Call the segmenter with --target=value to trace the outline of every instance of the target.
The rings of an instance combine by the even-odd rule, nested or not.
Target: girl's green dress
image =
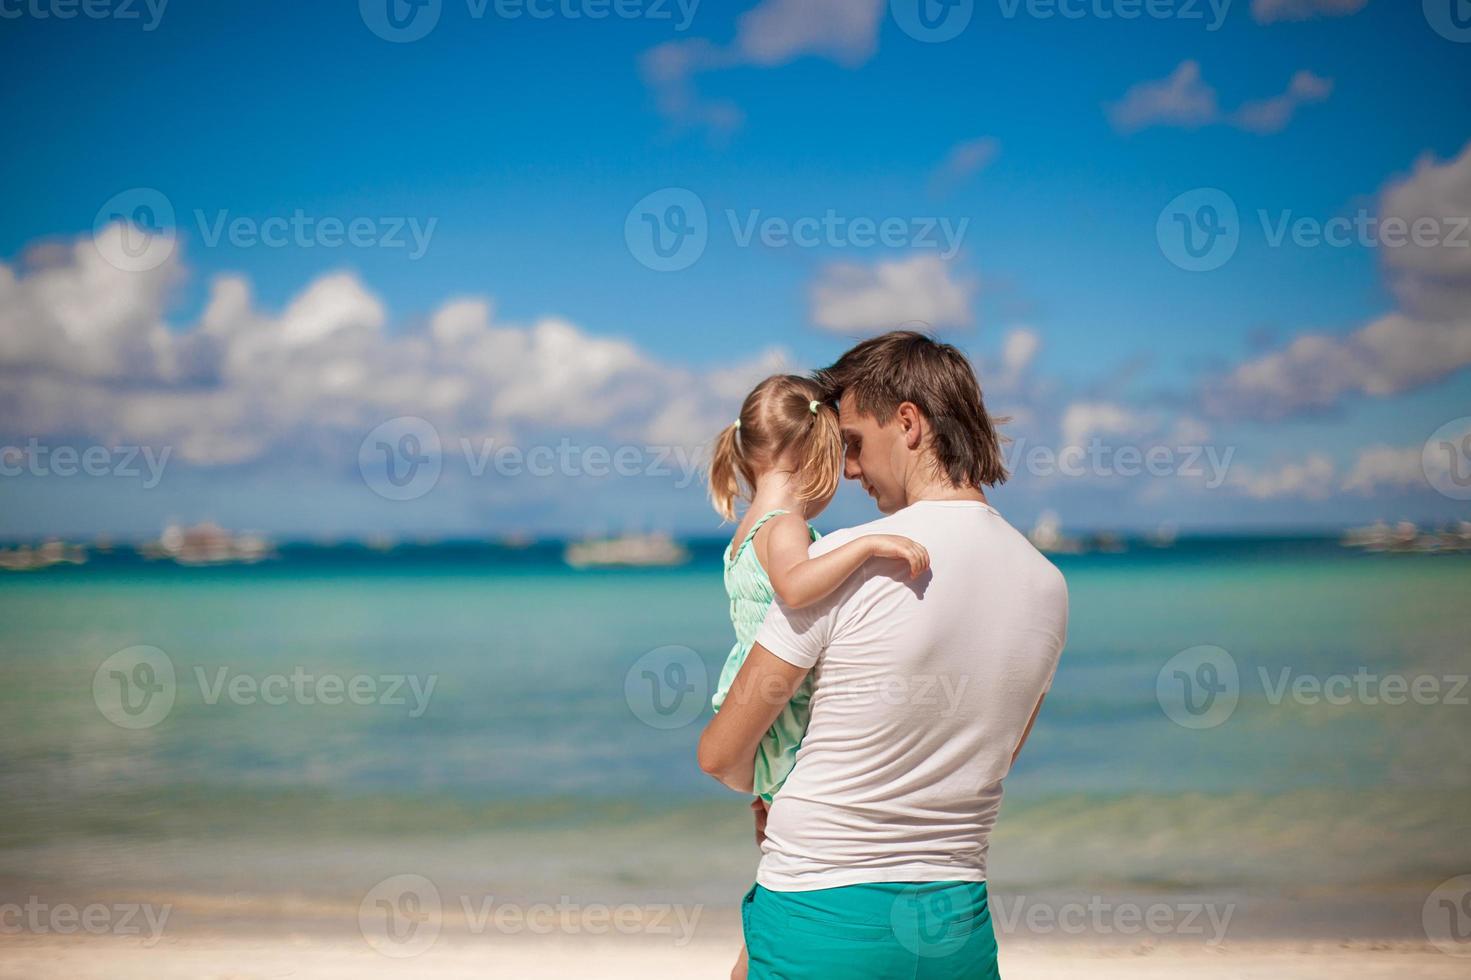
[[[755,642],[756,636],[775,595],[769,576],[758,560],[753,542],[755,535],[766,522],[788,511],[774,510],[760,517],[732,555],[729,545],[724,556],[724,581],[730,601],[730,615],[737,639],[725,662],[712,703],[715,710],[719,710],[736,676]],[[811,680],[809,675],[763,738],[756,752],[753,788],[757,794],[769,803],[792,770],[797,752],[808,726],[810,711]],[[808,525],[812,541],[819,540],[818,532]]]

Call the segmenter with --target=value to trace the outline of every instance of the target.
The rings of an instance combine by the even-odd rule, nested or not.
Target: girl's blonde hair
[[[709,473],[710,494],[715,510],[728,522],[736,519],[735,503],[738,499],[751,500],[758,474],[782,463],[795,467],[799,478],[798,497],[804,501],[828,498],[836,492],[842,469],[842,445],[836,409],[822,402],[822,388],[811,379],[795,375],[774,375],[761,382],[745,399],[737,419],[720,433],[714,448]]]

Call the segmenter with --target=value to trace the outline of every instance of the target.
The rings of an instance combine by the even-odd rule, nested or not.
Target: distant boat
[[[1059,516],[1054,511],[1044,511],[1038,518],[1028,537],[1036,548],[1044,553],[1059,554],[1080,554],[1084,550],[1081,541],[1063,536]]]
[[[81,565],[87,561],[87,550],[81,545],[70,545],[58,540],[51,539],[38,546],[21,545],[13,549],[0,549],[0,570],[17,571],[29,571],[61,564],[70,564]]]
[[[654,533],[638,535],[627,535],[616,538],[588,540],[569,544],[564,551],[564,561],[575,569],[599,567],[669,567],[683,565],[689,560],[690,554],[686,548],[667,534]]]
[[[1176,544],[1178,537],[1178,528],[1174,523],[1167,522],[1161,524],[1157,529],[1146,537],[1146,543],[1153,547],[1160,548],[1171,548]]]
[[[1110,554],[1126,553],[1127,549],[1126,541],[1118,534],[1111,532],[1103,531],[1093,535],[1080,549]]]
[[[264,537],[250,533],[234,534],[213,523],[207,522],[186,528],[175,524],[168,525],[159,538],[140,547],[140,554],[151,560],[169,559],[185,565],[210,565],[240,563],[251,564],[274,556],[274,549]]]
[[[1461,521],[1454,526],[1432,531],[1423,531],[1412,522],[1402,521],[1392,526],[1381,520],[1372,525],[1348,529],[1339,540],[1344,547],[1361,549],[1372,552],[1455,552],[1471,550],[1471,522]]]

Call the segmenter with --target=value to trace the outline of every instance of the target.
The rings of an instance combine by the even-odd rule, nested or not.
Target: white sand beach
[[[732,943],[700,940],[680,949],[641,942],[582,942],[557,939],[503,943],[478,942],[440,945],[414,958],[385,957],[348,938],[299,937],[241,939],[216,936],[167,939],[150,948],[133,938],[65,936],[0,938],[0,977],[9,980],[273,980],[286,977],[319,980],[382,980],[431,976],[445,980],[499,976],[547,980],[594,976],[611,980],[643,980],[648,977],[724,978],[735,954]],[[1321,980],[1349,976],[1364,980],[1391,980],[1411,976],[1428,980],[1465,978],[1470,960],[1446,955],[1427,945],[1410,943],[1348,944],[1296,944],[1284,942],[1248,942],[1213,948],[1169,946],[1127,948],[1073,944],[1050,948],[1002,948],[1002,971],[1007,980],[1175,980],[1185,977],[1219,980]]]

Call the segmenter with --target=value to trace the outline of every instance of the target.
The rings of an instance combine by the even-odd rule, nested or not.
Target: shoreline
[[[137,939],[113,936],[5,936],[0,939],[0,978],[24,980],[192,980],[205,975],[237,978],[306,977],[336,980],[433,976],[452,980],[499,973],[528,979],[594,975],[612,980],[642,980],[650,976],[725,977],[737,951],[733,936],[700,938],[680,948],[639,940],[580,940],[571,938],[443,940],[415,956],[388,956],[347,939],[294,934],[256,937],[202,933],[167,938],[150,948]],[[1103,980],[1175,980],[1182,976],[1214,980],[1326,980],[1345,975],[1374,980],[1413,976],[1438,980],[1464,977],[1468,961],[1439,952],[1427,943],[1378,943],[1344,944],[1247,941],[1210,949],[1178,943],[1126,947],[1080,943],[1040,946],[1014,942],[1001,944],[1000,963],[1006,980],[1056,980],[1086,976]]]
[[[668,894],[516,896],[487,883],[479,890],[457,889],[415,873],[388,876],[360,888],[309,893],[298,889],[218,891],[172,887],[123,887],[7,874],[0,877],[0,943],[65,941],[69,935],[93,938],[154,937],[157,946],[170,942],[300,941],[388,946],[389,919],[431,923],[430,944],[612,943],[650,947],[736,943],[740,932],[739,890],[727,901],[709,902]],[[1437,883],[1360,886],[1348,891],[1323,886],[1274,891],[1153,889],[1121,887],[1030,890],[993,883],[990,916],[1002,948],[1032,951],[1063,949],[1129,951],[1156,949],[1218,951],[1242,947],[1431,948],[1425,930],[1425,905]],[[79,926],[88,907],[98,919],[94,927]]]

